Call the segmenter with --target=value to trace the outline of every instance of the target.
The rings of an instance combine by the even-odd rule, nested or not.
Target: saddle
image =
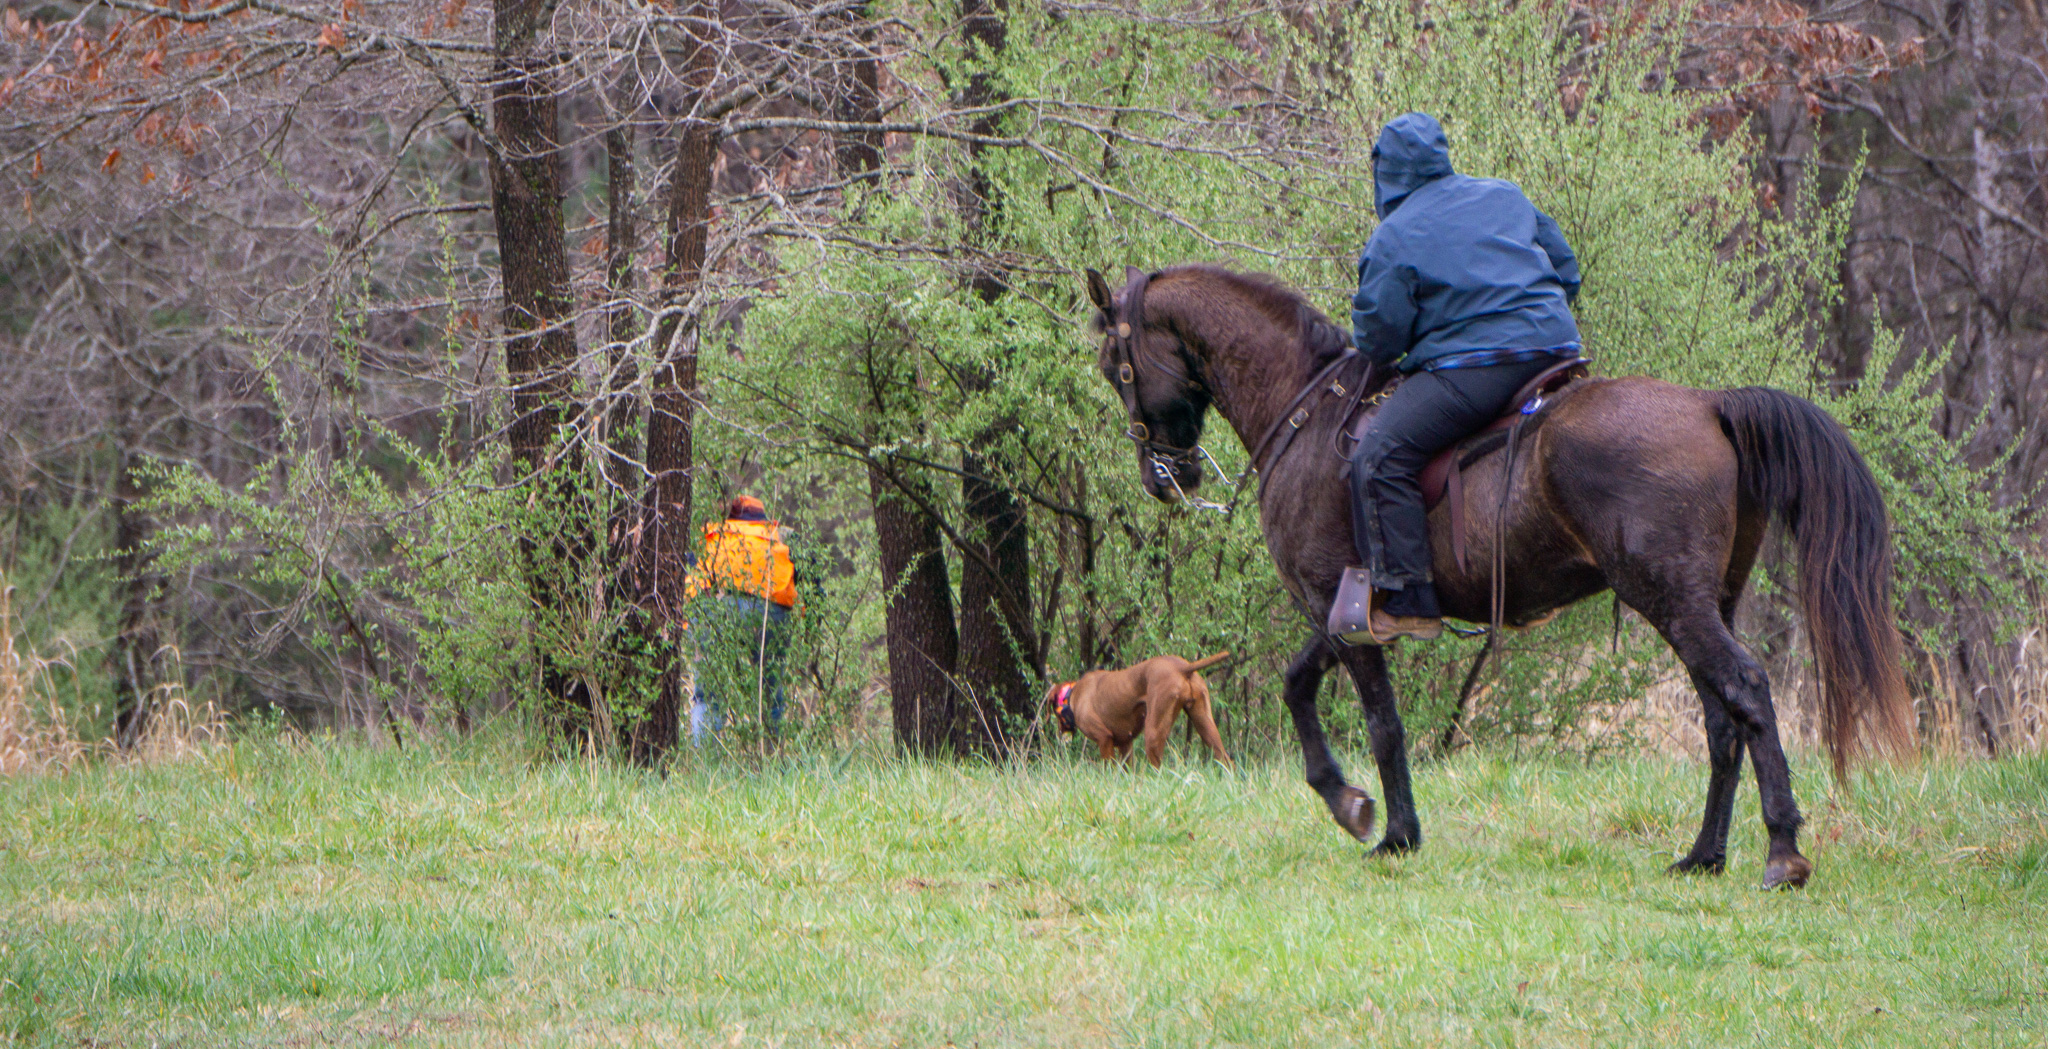
[[[1588,374],[1589,361],[1581,356],[1554,364],[1529,381],[1510,399],[1504,413],[1488,425],[1448,447],[1425,466],[1418,478],[1425,511],[1432,510],[1449,498],[1453,552],[1460,571],[1466,571],[1465,515],[1462,470],[1482,455],[1492,450],[1525,418],[1532,416],[1545,398]],[[1351,438],[1361,440],[1372,416],[1363,414],[1351,425]]]

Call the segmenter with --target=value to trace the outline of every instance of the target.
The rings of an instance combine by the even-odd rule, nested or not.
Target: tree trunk
[[[630,527],[630,511],[637,500],[619,497],[619,493],[637,492],[639,485],[637,406],[630,392],[637,378],[636,365],[625,349],[639,331],[635,310],[629,299],[636,282],[633,255],[638,235],[631,203],[636,186],[635,143],[630,114],[622,114],[617,125],[606,130],[607,174],[606,327],[609,343],[603,436],[606,449],[606,487],[614,499],[612,548],[619,550],[623,529]]]
[[[881,465],[870,463],[869,472],[883,588],[889,596],[886,621],[892,719],[899,748],[933,758],[954,752],[958,711],[956,684],[959,646],[940,528],[927,512],[900,489],[899,484],[918,492],[922,482],[900,474],[893,480]]]
[[[870,48],[874,33],[866,18],[866,3],[861,3],[850,12],[853,46],[843,69],[834,102],[834,115],[841,123],[879,123],[879,61]],[[834,140],[835,157],[841,179],[847,179],[879,172],[883,161],[883,134],[878,131],[837,133]]]
[[[1036,632],[1030,609],[1029,531],[1023,505],[995,476],[994,452],[987,457],[971,449],[963,455],[963,498],[968,531],[962,538],[972,549],[963,555],[961,575],[961,676],[973,699],[962,726],[964,748],[999,756],[1007,753],[1013,735],[1030,719],[1032,706],[1031,681],[1024,671],[1037,657]],[[990,450],[1006,429],[1015,430],[1012,421],[985,430],[977,439],[978,446]]]
[[[111,494],[115,521],[115,556],[123,602],[110,654],[115,680],[115,742],[124,748],[136,744],[147,730],[156,702],[155,690],[168,683],[182,684],[182,667],[166,657],[166,632],[175,640],[176,629],[165,630],[164,576],[155,570],[148,545],[155,533],[155,522],[141,506],[147,492],[134,470],[146,460],[145,438],[169,408],[160,391],[175,390],[170,396],[191,395],[174,385],[176,377],[161,370],[137,321],[146,314],[131,303],[107,301],[122,279],[112,273],[76,274],[93,304],[106,342],[116,349],[100,380],[113,389]],[[194,396],[189,403],[207,403]]]
[[[954,753],[956,740],[958,636],[941,529],[926,508],[932,504],[929,491],[915,475],[899,473],[894,481],[882,465],[870,462],[869,477],[883,589],[890,596],[885,610],[892,724],[900,749],[932,757]],[[865,48],[872,35],[862,5],[848,16],[863,23],[853,33],[857,46],[845,66],[834,107],[837,118],[848,123],[873,123],[879,120],[879,61]],[[834,152],[841,177],[848,179],[881,171],[883,136],[879,131],[844,132],[835,137]],[[924,506],[903,494],[898,482],[921,494]],[[878,388],[873,409],[878,416],[888,411]]]
[[[562,213],[562,156],[558,140],[556,93],[539,37],[555,5],[545,0],[496,0],[494,11],[495,62],[492,106],[496,137],[506,153],[491,158],[492,200],[505,296],[506,368],[512,395],[511,449],[517,463],[534,479],[544,512],[542,519],[556,537],[544,553],[531,535],[521,541],[537,630],[545,715],[561,719],[572,736],[585,729],[595,712],[585,683],[558,659],[558,645],[549,636],[588,629],[587,602],[580,588],[584,562],[593,544],[575,494],[580,452],[572,445],[552,467],[548,462],[560,425],[576,411],[570,401],[577,350],[571,319],[573,303]]]
[[[2008,344],[2012,333],[2007,268],[2011,231],[1990,209],[2001,202],[2002,150],[1994,123],[1999,120],[1997,89],[1989,84],[1997,75],[1991,12],[1985,0],[1967,0],[1971,98],[1971,190],[1976,199],[1976,340],[1963,351],[1968,354],[1961,372],[1966,403],[1983,411],[1958,422],[1974,429],[1970,436],[1986,458],[2007,447],[2022,428],[2024,415],[2012,394],[2028,385],[2015,373],[2022,367]],[[1975,672],[1996,670],[1996,657],[1981,661],[1965,660],[1960,667],[1970,698],[1971,714],[1987,754],[1999,754],[2010,720],[2008,694],[2010,674]],[[1964,641],[1989,655],[1997,650],[1993,628],[1983,617],[1969,616],[1963,624]]]
[[[633,761],[650,764],[678,735],[677,703],[662,701],[662,682],[668,675],[657,625],[645,605],[637,574],[643,470],[639,445],[644,427],[634,389],[638,367],[626,347],[639,333],[638,318],[630,298],[635,286],[634,253],[639,235],[632,208],[637,179],[632,99],[628,99],[605,134],[607,167],[606,328],[608,342],[603,433],[605,473],[602,490],[610,502],[607,530],[607,594],[614,634],[607,652],[618,661],[612,706],[626,712],[624,742]],[[657,654],[653,666],[646,662],[649,652]]]
[[[963,457],[962,493],[966,519],[963,540],[973,548],[963,552],[961,588],[961,676],[972,701],[962,723],[964,748],[998,756],[1008,753],[1012,729],[1021,728],[1032,712],[1031,682],[1023,670],[1039,651],[1031,613],[1028,519],[1022,502],[1002,483],[1007,463],[1002,442],[1019,430],[1015,419],[1001,416],[974,437]],[[983,63],[1003,53],[1007,31],[997,0],[961,0],[963,32]],[[973,146],[966,210],[972,237],[993,255],[992,228],[999,205],[979,146]],[[994,262],[983,262],[971,277],[971,287],[985,304],[993,304],[1007,289],[1007,276]],[[967,107],[990,106],[1002,100],[992,74],[984,68],[971,76],[960,98]],[[978,369],[967,376],[969,391],[986,392],[994,376]],[[992,135],[999,129],[996,116],[979,117],[969,128],[975,135]]]
[[[667,257],[662,276],[662,316],[654,342],[657,358],[651,378],[652,404],[647,433],[647,467],[654,477],[643,511],[639,559],[640,607],[651,611],[657,632],[656,660],[659,683],[645,726],[635,731],[633,748],[636,759],[652,762],[678,741],[681,717],[680,664],[676,651],[684,617],[681,606],[691,539],[694,407],[697,394],[697,348],[701,332],[700,317],[671,312],[689,304],[701,289],[707,255],[712,167],[717,155],[716,125],[699,112],[715,71],[715,42],[698,36],[719,14],[714,4],[690,3],[685,15],[685,50],[675,159],[668,194]]]
[[[119,746],[130,747],[141,739],[151,715],[153,689],[164,683],[164,669],[157,665],[163,645],[157,614],[158,595],[164,579],[152,567],[152,558],[145,548],[154,531],[153,523],[138,504],[144,493],[132,474],[131,444],[125,439],[116,454],[115,500],[117,565],[124,595],[113,653],[117,715],[115,737]]]

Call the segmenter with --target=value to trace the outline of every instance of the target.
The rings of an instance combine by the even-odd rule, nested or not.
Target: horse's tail
[[[1738,454],[1742,484],[1750,498],[1785,522],[1798,544],[1801,603],[1821,682],[1822,731],[1838,782],[1845,780],[1848,761],[1857,749],[1859,726],[1865,742],[1900,752],[1911,746],[1911,705],[1903,679],[1901,641],[1893,618],[1892,589],[1893,559],[1886,508],[1874,477],[1842,427],[1811,401],[1777,390],[1753,387],[1720,392],[1717,413]]]
[[[1190,672],[1200,671],[1228,659],[1232,653],[1228,651],[1224,651],[1193,662],[1186,668]]]

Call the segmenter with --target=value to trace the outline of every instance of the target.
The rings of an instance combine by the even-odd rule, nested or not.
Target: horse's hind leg
[[[1709,683],[1695,675],[1694,684],[1702,706],[1707,752],[1711,773],[1700,833],[1688,854],[1669,868],[1672,873],[1721,873],[1725,867],[1725,847],[1739,781],[1744,746],[1742,736]],[[1735,612],[1760,545],[1762,531],[1761,520],[1752,514],[1741,519],[1734,541],[1718,609],[1724,627],[1733,635]]]
[[[1386,833],[1375,851],[1400,852],[1418,847],[1423,841],[1411,791],[1405,731],[1381,647],[1370,645],[1348,647],[1340,654],[1355,684],[1365,714],[1387,807]]]
[[[1373,801],[1368,795],[1346,783],[1341,768],[1330,753],[1316,705],[1317,694],[1325,673],[1334,661],[1329,644],[1317,637],[1299,653],[1286,672],[1284,698],[1295,725],[1304,755],[1307,782],[1324,801],[1338,824],[1360,842],[1367,842],[1373,825]]]
[[[1725,867],[1725,848],[1734,799],[1738,789],[1743,745],[1740,734],[1722,707],[1722,702],[1704,680],[1695,675],[1694,683],[1701,702],[1707,738],[1707,752],[1711,770],[1703,819],[1697,839],[1688,854],[1668,868],[1673,873],[1721,873]]]
[[[1741,761],[1744,751],[1743,737],[1711,684],[1695,674],[1693,681],[1702,706],[1710,777],[1700,834],[1688,854],[1669,868],[1672,873],[1721,873],[1725,867],[1725,849],[1735,796],[1739,788]],[[1718,607],[1722,624],[1733,638],[1735,612],[1758,553],[1767,520],[1747,506],[1738,518]]]
[[[1705,704],[1716,705],[1729,726],[1717,732],[1709,714],[1709,747],[1714,750],[1708,807],[1695,853],[1686,860],[1700,858],[1700,846],[1724,845],[1729,810],[1739,773],[1737,764],[1743,748],[1749,752],[1759,787],[1762,815],[1770,840],[1763,886],[1767,888],[1803,886],[1811,871],[1811,864],[1797,849],[1797,833],[1801,818],[1791,790],[1788,765],[1782,748],[1768,682],[1762,667],[1737,641],[1716,609],[1699,609],[1661,621],[1654,614],[1649,616],[1691,673]]]

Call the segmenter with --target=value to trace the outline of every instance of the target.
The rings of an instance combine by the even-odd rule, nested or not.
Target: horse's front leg
[[[1317,709],[1317,695],[1325,673],[1336,659],[1328,643],[1317,637],[1301,651],[1286,672],[1284,698],[1295,725],[1304,755],[1306,780],[1326,804],[1337,824],[1362,843],[1369,843],[1375,808],[1370,795],[1346,783],[1341,769],[1330,752]]]
[[[1386,834],[1374,851],[1382,853],[1402,852],[1420,846],[1422,839],[1411,790],[1405,732],[1381,648],[1370,645],[1346,647],[1340,655],[1354,682],[1366,717],[1388,811]]]

